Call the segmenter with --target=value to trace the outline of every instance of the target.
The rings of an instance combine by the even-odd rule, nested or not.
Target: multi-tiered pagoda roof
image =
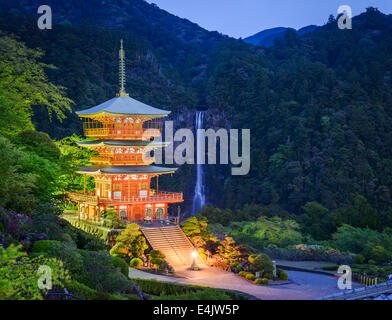
[[[120,96],[111,99],[96,106],[88,109],[76,112],[80,117],[86,116],[90,116],[100,114],[123,115],[152,116],[155,118],[168,116],[170,113],[170,111],[159,109],[148,105],[134,99],[128,96]]]
[[[97,219],[110,206],[115,207],[119,212],[120,217],[125,220],[157,219],[159,220],[166,219],[168,204],[182,202],[183,198],[182,193],[158,191],[158,176],[176,172],[176,168],[159,167],[151,164],[155,162],[155,157],[150,153],[158,148],[166,147],[168,143],[154,140],[155,137],[160,137],[162,128],[161,118],[165,117],[171,113],[169,111],[156,108],[131,98],[125,91],[125,73],[124,54],[121,42],[120,57],[120,90],[116,97],[91,108],[75,112],[82,118],[85,135],[96,140],[78,142],[79,146],[95,150],[99,155],[90,159],[94,165],[79,168],[78,172],[85,176],[84,194],[72,194],[74,201],[78,202],[80,216]],[[86,194],[86,175],[93,176],[95,180],[95,193]],[[151,178],[156,178],[156,189],[151,188]]]

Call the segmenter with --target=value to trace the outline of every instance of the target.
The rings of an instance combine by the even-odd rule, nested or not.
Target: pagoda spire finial
[[[126,79],[125,70],[125,53],[123,49],[123,41],[122,38],[120,42],[119,59],[119,83],[120,89],[118,94],[116,95],[121,97],[125,97],[130,96],[126,93],[125,88]]]

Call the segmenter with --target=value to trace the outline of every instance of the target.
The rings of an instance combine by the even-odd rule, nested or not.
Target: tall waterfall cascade
[[[195,120],[196,126],[195,125],[196,141],[196,181],[192,206],[192,213],[191,211],[192,216],[201,210],[205,203],[205,198],[203,178],[203,166],[200,162],[200,159],[206,155],[202,154],[202,144],[197,134],[198,129],[203,129],[204,111],[197,111],[195,116]]]

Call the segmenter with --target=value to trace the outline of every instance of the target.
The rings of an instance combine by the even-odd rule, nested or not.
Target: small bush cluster
[[[240,271],[242,272],[239,272],[239,276],[240,276],[249,281],[255,283],[253,284],[261,285],[268,284],[268,279],[266,278],[261,279],[256,277],[253,273],[244,271]],[[262,279],[266,279],[267,280],[266,282]]]
[[[113,257],[113,265],[118,268],[119,268],[121,272],[124,276],[128,277],[129,271],[128,265],[127,264],[122,258],[118,257]]]
[[[149,295],[151,299],[168,300],[244,300],[248,300],[251,296],[244,293],[235,291],[211,288],[200,286],[165,282],[154,280],[141,279],[133,278],[132,281],[136,283],[143,292]]]
[[[134,258],[130,261],[129,265],[134,268],[138,268],[142,266],[143,265],[143,261],[139,258]]]
[[[280,248],[274,245],[268,245],[264,251],[270,256],[272,256],[277,259],[289,260],[294,261],[326,261],[341,264],[343,263],[348,264],[354,262],[354,254],[347,252],[341,252],[340,250],[325,246],[319,245],[315,245],[299,244],[301,245],[290,246],[286,248]]]
[[[336,271],[339,267],[339,265],[334,265],[330,266],[326,266],[322,267],[323,270],[328,271]]]
[[[123,295],[112,293],[98,291],[91,288],[77,281],[73,280],[68,280],[64,282],[64,285],[70,293],[71,292],[75,299],[81,298],[87,300],[139,300],[138,296],[134,294],[129,294]]]
[[[70,223],[74,227],[84,231],[97,237],[105,241],[105,243],[108,239],[108,234],[111,230],[111,229],[103,227],[103,226],[96,225],[87,221],[80,220],[76,219],[75,218],[70,216],[64,215],[63,218],[64,219]]]
[[[288,280],[288,274],[282,269],[278,269],[277,271],[279,280],[283,280],[284,281]]]

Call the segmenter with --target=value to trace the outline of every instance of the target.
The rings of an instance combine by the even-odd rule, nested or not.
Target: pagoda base
[[[98,221],[102,220],[106,211],[113,210],[117,211],[120,221],[124,222],[137,221],[143,221],[148,223],[150,221],[164,221],[168,219],[168,213],[167,211],[168,207],[168,203],[143,203],[139,204],[131,203],[125,203],[109,205],[97,204],[99,205],[94,205],[87,203],[78,203],[78,209],[79,215],[81,219],[87,219],[91,220]]]

